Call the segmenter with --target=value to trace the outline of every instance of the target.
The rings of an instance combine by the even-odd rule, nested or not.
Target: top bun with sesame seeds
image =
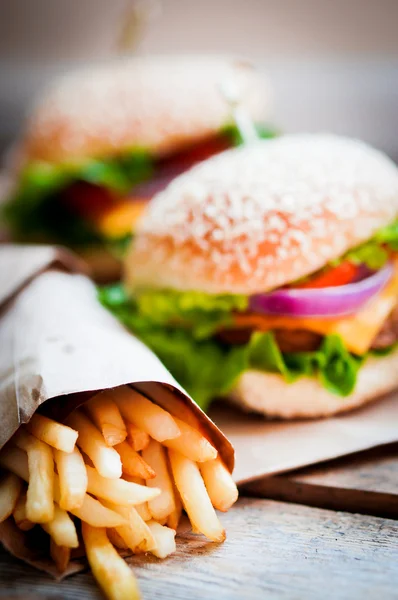
[[[398,169],[384,154],[359,141],[331,135],[297,134],[261,141],[225,152],[193,168],[178,178],[154,199],[136,230],[136,238],[126,262],[126,282],[129,289],[146,288],[165,288],[179,290],[197,290],[211,294],[256,294],[285,285],[314,272],[354,247],[371,238],[377,230],[393,221],[398,216]]]
[[[124,151],[139,148],[147,150],[154,156],[162,156],[218,133],[221,128],[231,122],[230,108],[220,92],[219,85],[227,78],[233,77],[238,87],[244,105],[255,121],[263,120],[268,113],[270,94],[266,80],[258,75],[249,64],[220,57],[187,56],[183,57],[157,57],[121,60],[67,75],[54,83],[41,98],[29,117],[22,145],[25,161],[46,161],[50,163],[117,155]]]

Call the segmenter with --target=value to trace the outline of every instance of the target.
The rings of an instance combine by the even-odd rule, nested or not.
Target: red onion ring
[[[249,305],[251,312],[296,317],[338,317],[352,314],[359,310],[364,303],[381,291],[390,278],[393,272],[393,265],[389,263],[380,270],[366,278],[354,283],[335,287],[307,289],[280,289],[268,294],[257,294],[250,297]]]

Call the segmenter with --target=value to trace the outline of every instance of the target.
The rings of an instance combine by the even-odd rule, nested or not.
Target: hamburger
[[[162,361],[204,409],[212,398],[228,396],[246,409],[274,417],[321,417],[352,409],[398,386],[398,169],[385,155],[362,142],[337,136],[314,135],[285,135],[224,152],[183,174],[154,199],[136,229],[136,236],[126,259],[124,287],[104,288],[101,299],[158,354]]]
[[[220,91],[220,85],[226,78],[233,79],[239,91],[241,103],[254,122],[261,123],[268,110],[269,97],[266,82],[246,63],[220,58],[191,57],[179,58],[159,58],[127,60],[66,75],[53,83],[32,111],[17,149],[18,167],[15,185],[4,210],[4,217],[14,238],[19,241],[60,243],[76,249],[87,258],[98,278],[107,279],[118,276],[121,255],[130,239],[136,220],[151,197],[175,177],[196,163],[239,143],[239,135],[233,123],[230,107]]]

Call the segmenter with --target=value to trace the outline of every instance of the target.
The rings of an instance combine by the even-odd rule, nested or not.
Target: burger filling
[[[5,205],[4,217],[17,239],[27,241],[51,241],[77,247],[96,244],[105,245],[117,255],[124,250],[130,238],[134,225],[147,203],[155,193],[164,189],[171,180],[198,162],[240,143],[241,139],[236,128],[229,126],[210,139],[203,140],[188,148],[161,159],[155,159],[147,151],[135,150],[121,156],[103,159],[89,159],[75,163],[54,164],[43,162],[32,162],[23,171],[14,197]],[[258,127],[260,137],[273,137],[272,131]]]
[[[155,290],[136,290],[134,298],[129,298],[122,286],[109,286],[99,291],[100,300],[152,349],[176,378],[204,409],[212,398],[228,394],[244,371],[254,369],[281,375],[288,384],[303,376],[314,377],[331,392],[342,397],[350,395],[355,388],[359,369],[370,355],[386,355],[394,349],[398,339],[398,221],[379,231],[373,239],[348,253],[320,271],[278,290],[248,297],[243,295],[210,295],[195,291]]]

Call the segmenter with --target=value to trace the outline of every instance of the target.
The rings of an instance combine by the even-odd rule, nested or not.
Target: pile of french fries
[[[109,599],[132,599],[140,598],[136,578],[117,550],[126,550],[136,553],[151,553],[159,558],[165,558],[175,550],[175,534],[184,508],[188,516],[194,532],[203,534],[213,541],[222,542],[226,535],[214,509],[225,511],[237,500],[237,488],[215,448],[201,432],[177,418],[128,386],[118,388],[99,393],[72,413],[64,425],[37,413],[28,424],[20,428],[0,453],[0,468],[5,470],[0,480],[0,523],[11,516],[19,528],[26,531],[39,524],[50,537],[50,554],[60,572],[66,571],[73,550],[82,545],[95,577]]]

